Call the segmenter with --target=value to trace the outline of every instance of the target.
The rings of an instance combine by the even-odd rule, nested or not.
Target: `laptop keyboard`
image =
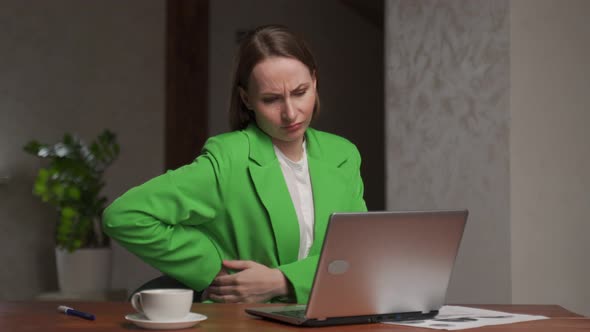
[[[274,312],[274,314],[276,314],[290,317],[297,318],[301,318],[301,319],[305,318],[305,309],[301,310],[294,310],[284,311]]]

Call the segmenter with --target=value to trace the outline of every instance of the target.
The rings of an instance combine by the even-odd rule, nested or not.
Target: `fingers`
[[[252,261],[236,260],[223,261],[223,269],[238,271],[237,273],[224,275],[220,272],[207,289],[208,298],[216,302],[229,303],[238,303],[263,302],[271,298],[277,294],[281,296],[283,292],[277,292],[276,271],[281,277],[283,284],[285,279],[281,271],[275,270],[269,268],[264,265]]]
[[[234,286],[238,285],[237,279],[240,272],[233,274],[228,274],[226,269],[237,270],[243,270],[255,267],[261,264],[252,261],[240,260],[223,260],[223,266],[221,270],[212,282],[211,285],[218,286]]]
[[[263,302],[265,301],[261,299],[257,299],[256,297],[248,297],[233,295],[224,295],[210,294],[208,298],[214,301],[214,302],[223,303],[252,303]]]
[[[208,298],[209,300],[209,291],[210,290],[207,289],[203,290],[203,291],[201,295],[200,301],[203,302],[207,300]]]
[[[242,288],[238,286],[211,286],[206,289],[207,297],[215,302],[224,303],[236,303],[247,302]]]
[[[232,275],[225,275],[219,276],[214,279],[211,284],[211,286],[236,286],[239,284],[237,280],[238,276],[238,274],[234,274]]]
[[[209,298],[215,302],[224,303],[237,303],[242,302],[239,300],[241,299],[234,295],[222,295],[212,294],[213,293],[209,294]]]
[[[259,264],[257,263],[252,261],[246,260],[224,260],[223,263],[223,267],[228,269],[237,270],[242,270],[254,267],[255,266]]]
[[[228,272],[227,271],[223,266],[220,271],[218,273],[216,277],[218,276],[227,275],[228,275]]]
[[[243,295],[240,287],[234,286],[211,286],[207,288],[207,290],[208,295],[212,295],[211,294],[219,296],[232,295],[240,296]]]

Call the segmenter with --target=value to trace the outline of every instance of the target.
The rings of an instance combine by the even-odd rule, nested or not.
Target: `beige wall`
[[[56,289],[54,246],[53,236],[56,212],[31,194],[33,179],[40,164],[35,158],[25,154],[21,148],[26,141],[36,138],[43,142],[55,142],[67,131],[78,133],[83,139],[91,139],[105,127],[119,133],[122,154],[106,175],[107,186],[105,191],[111,198],[161,172],[163,167],[163,113],[164,1],[129,0],[81,1],[70,0],[25,2],[18,0],[2,0],[0,13],[0,177],[3,172],[11,174],[10,182],[0,186],[0,265],[2,269],[0,276],[0,300],[16,300],[34,298],[38,293]],[[113,287],[134,287],[135,279],[154,272],[115,245]]]
[[[448,1],[426,0],[391,0],[386,2],[386,120],[387,208],[394,210],[468,208],[470,213],[448,294],[448,301],[452,303],[507,303],[511,300],[510,283],[509,156],[509,30],[508,1],[466,0]]]
[[[540,0],[517,0],[510,3],[511,41],[511,140],[510,161],[511,183],[512,279],[512,299],[514,303],[555,303],[582,314],[590,315],[590,240],[590,20],[590,2],[585,0],[572,1]]]

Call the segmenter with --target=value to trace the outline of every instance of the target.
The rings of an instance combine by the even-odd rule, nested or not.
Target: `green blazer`
[[[360,156],[356,147],[344,138],[309,128],[306,132],[308,159],[315,213],[314,240],[308,257],[298,261],[299,237],[299,224],[293,204],[270,138],[254,124],[243,130],[222,134],[208,139],[201,154],[190,164],[166,173],[130,190],[112,203],[103,214],[103,226],[106,233],[144,261],[166,274],[197,290],[207,288],[221,268],[222,260],[252,260],[273,268],[279,268],[293,286],[296,303],[307,303],[330,213],[338,211],[367,211],[363,196],[363,184],[360,174]]]

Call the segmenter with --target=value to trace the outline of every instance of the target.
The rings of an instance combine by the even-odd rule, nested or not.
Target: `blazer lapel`
[[[268,213],[274,234],[278,257],[279,257],[279,265],[290,263],[296,261],[298,257],[299,243],[299,226],[295,210],[279,163],[275,155],[272,143],[269,137],[264,133],[255,125],[251,124],[245,131],[248,136],[250,144],[250,157],[249,172],[257,193],[260,199]]]
[[[308,153],[308,161],[312,186],[312,190],[314,203],[314,243],[310,250],[310,254],[319,254],[324,239],[328,221],[330,216],[334,211],[335,207],[341,205],[342,194],[347,191],[346,185],[348,182],[342,170],[338,168],[338,161],[329,159],[324,150],[328,147],[322,147],[318,141],[315,134],[315,130],[309,128],[306,134]]]

